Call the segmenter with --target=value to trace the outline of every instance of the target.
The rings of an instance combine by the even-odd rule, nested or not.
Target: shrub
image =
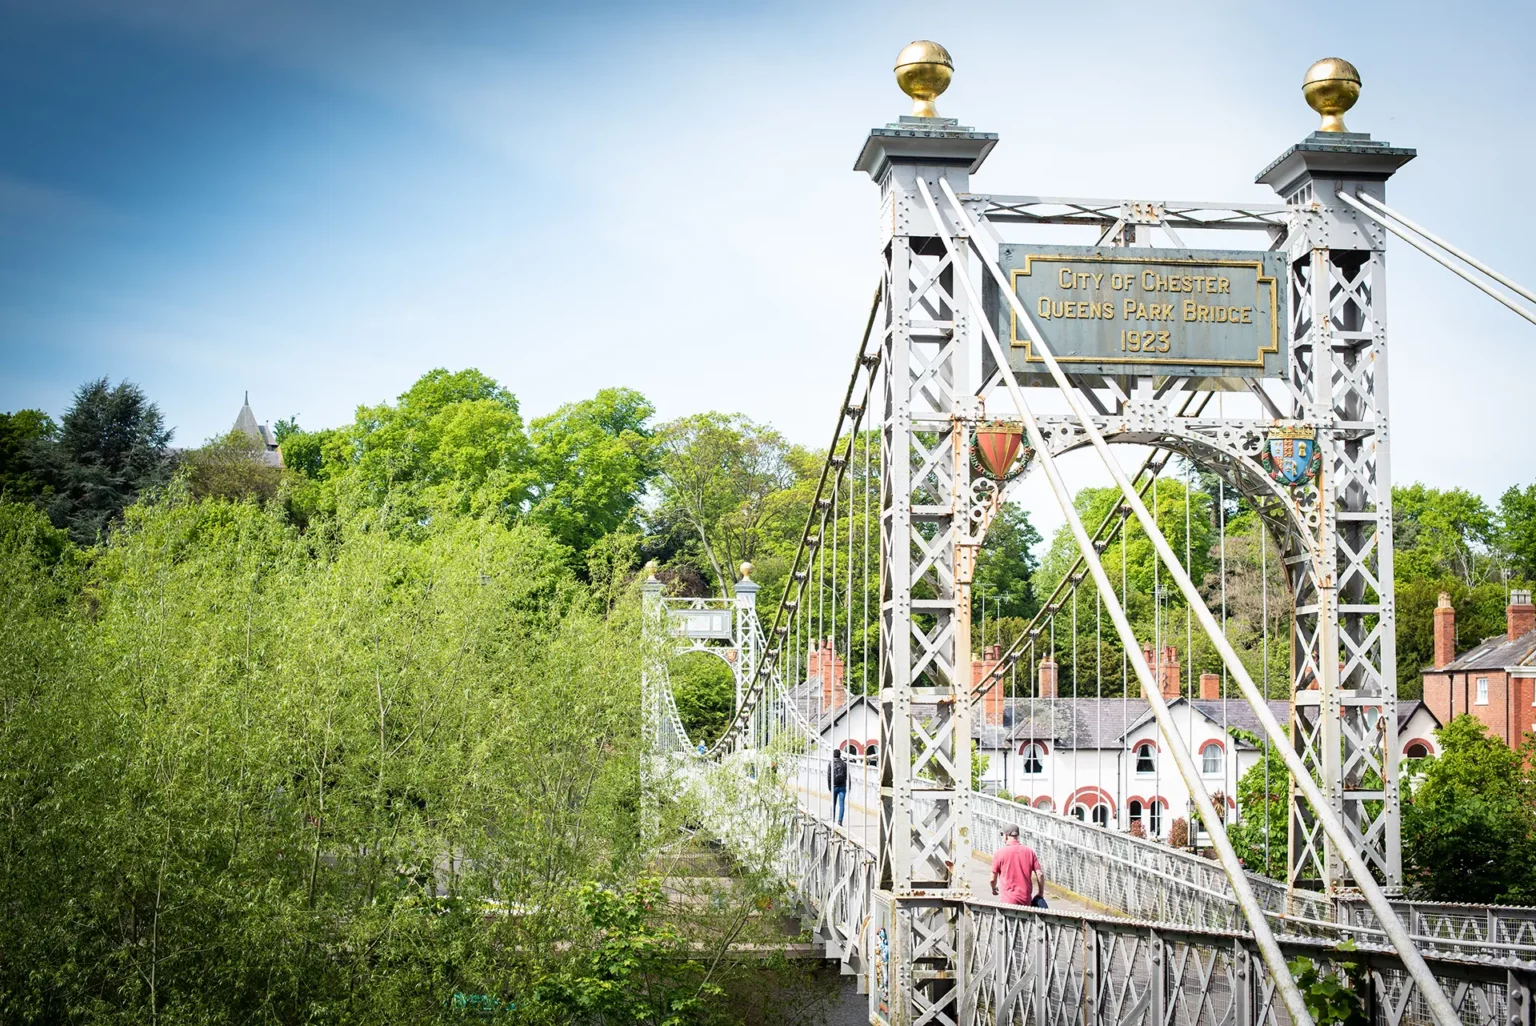
[[[1171,824],[1168,837],[1169,846],[1177,848],[1187,848],[1190,840],[1189,823],[1184,817],[1174,818]]]

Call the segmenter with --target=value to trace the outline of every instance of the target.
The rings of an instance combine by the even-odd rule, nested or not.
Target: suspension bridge
[[[1314,1024],[1298,957],[1343,983],[1375,1023],[1529,1026],[1536,971],[1536,909],[1404,901],[1400,838],[1401,756],[1396,680],[1385,257],[1388,235],[1405,241],[1534,324],[1533,294],[1386,206],[1386,182],[1416,154],[1343,127],[1361,82],[1347,61],[1321,60],[1307,73],[1303,94],[1324,122],[1257,175],[1278,194],[1276,204],[1116,200],[973,193],[969,180],[998,141],[934,110],[953,70],[944,48],[924,41],[904,49],[895,72],[914,112],[869,133],[855,165],[877,183],[880,276],[847,379],[813,504],[781,597],[761,608],[749,565],[727,599],[669,598],[654,574],[644,587],[649,653],[643,686],[649,801],[682,794],[735,855],[773,866],[803,904],[817,940],[869,996],[870,1021],[885,1024]],[[1040,666],[1062,616],[1076,641],[1080,601],[1123,654],[1119,701],[1144,707],[1146,735],[1175,771],[1215,859],[1159,843],[1165,823],[1133,831],[1124,796],[1029,804],[973,787],[973,739],[1026,721],[1058,735],[1056,679]],[[1283,577],[1289,701],[1276,712],[1265,667],[1258,681],[1227,638],[1224,591],[1216,613],[1190,575],[1191,551],[1168,540],[1156,482],[1200,471],[1257,516],[1264,573]],[[1184,682],[1162,664],[1165,647],[1198,639],[1221,660],[1220,726],[1234,707],[1285,768],[1272,785],[1288,807],[1283,880],[1248,871],[1222,828],[1239,759],[1214,793],[1179,723]],[[1010,492],[1031,475],[1044,476],[1078,552],[1038,615],[1005,647],[974,657],[972,583],[978,551]],[[682,651],[721,658],[735,679],[735,719],[713,745],[691,741],[679,718],[666,667]],[[1050,910],[1002,905],[981,887],[986,860],[1006,826],[1019,825],[1055,886]],[[1154,549],[1154,593],[1175,598],[1139,638],[1127,610],[1134,589],[1102,556],[1134,526]],[[1062,477],[1063,458],[1098,461],[1120,497],[1100,523],[1086,523]],[[826,781],[832,747],[850,752],[846,819],[834,813]],[[1115,446],[1146,454],[1135,472],[1124,469]]]

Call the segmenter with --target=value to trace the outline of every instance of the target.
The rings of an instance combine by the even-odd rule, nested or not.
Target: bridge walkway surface
[[[850,788],[844,819],[843,828],[859,840],[871,851],[875,850],[878,831],[878,810],[852,797],[863,788]],[[1117,910],[1094,902],[1051,881],[1051,869],[1042,854],[1041,858],[1046,874],[1047,902],[1053,910],[1114,915],[1122,915]],[[981,851],[973,851],[966,873],[973,899],[983,901],[992,900],[990,884],[992,855]],[[800,799],[801,807],[810,814],[828,822],[833,821],[830,793],[825,789],[818,791],[807,788],[802,779],[791,785]],[[1021,843],[1029,843],[1029,838],[1022,835]]]

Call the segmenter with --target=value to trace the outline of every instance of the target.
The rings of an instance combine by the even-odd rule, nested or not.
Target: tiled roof
[[[1424,708],[1438,725],[1440,720],[1434,714],[1421,700],[1400,700],[1397,704],[1397,719],[1399,728],[1404,726],[1420,708]]]
[[[1120,748],[1127,734],[1152,717],[1150,706],[1143,698],[1059,698],[1054,699],[1011,699],[1005,709],[1005,723],[1012,721],[1008,739],[1015,743],[1030,739],[1052,740],[1062,748]],[[1192,709],[1215,724],[1238,728],[1262,735],[1258,717],[1241,697],[1222,700],[1189,700],[1178,698],[1169,703],[1175,711]],[[1289,702],[1271,699],[1269,709],[1283,725],[1289,720]]]
[[[1439,673],[1486,669],[1501,669],[1515,667],[1536,666],[1536,629],[1522,635],[1511,641],[1504,635],[1498,635],[1487,639],[1443,668],[1428,668],[1425,672]]]
[[[1127,734],[1152,717],[1150,706],[1144,699],[1105,698],[1006,699],[1002,725],[985,722],[980,705],[973,708],[972,736],[985,751],[1017,746],[1025,740],[1048,740],[1058,747],[1078,749],[1120,749]],[[1243,698],[1236,697],[1225,700],[1175,699],[1168,704],[1174,712],[1191,708],[1214,724],[1242,729],[1262,737],[1264,732],[1254,711]],[[820,680],[815,677],[791,691],[791,699],[810,723],[816,723],[820,714],[823,731],[831,730],[842,714],[862,699],[874,707],[877,699],[849,694],[848,702],[833,717],[820,713]],[[1397,718],[1400,728],[1425,704],[1417,700],[1404,700],[1397,703]],[[1270,711],[1284,728],[1289,725],[1290,705],[1287,700],[1269,700]],[[917,716],[932,716],[937,708],[930,704],[913,704]]]

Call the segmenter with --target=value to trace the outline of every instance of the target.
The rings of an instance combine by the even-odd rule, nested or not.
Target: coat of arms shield
[[[1277,428],[1268,435],[1260,455],[1260,463],[1272,479],[1293,487],[1303,484],[1316,476],[1321,466],[1321,455],[1314,428]]]
[[[1023,443],[1024,432],[1022,426],[999,421],[995,421],[979,426],[973,435],[970,448],[970,459],[972,470],[1000,482],[1013,479],[1023,472],[1034,454],[1033,448]]]

